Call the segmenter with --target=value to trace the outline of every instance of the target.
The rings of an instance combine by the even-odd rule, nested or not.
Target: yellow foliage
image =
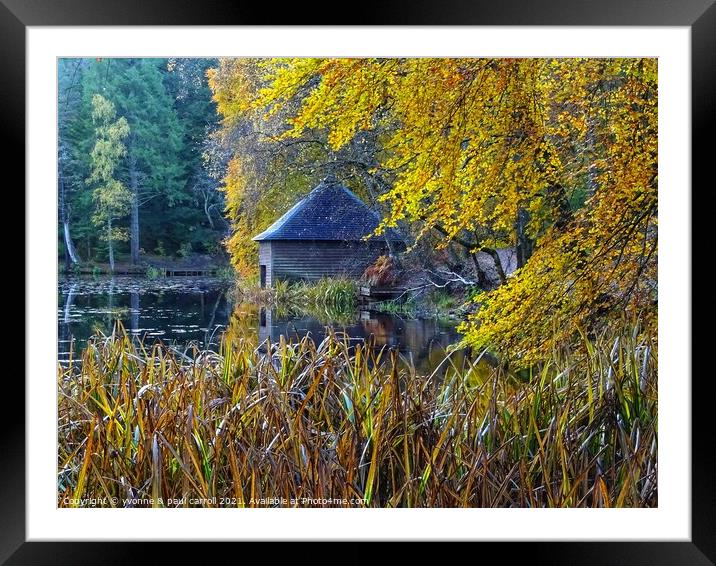
[[[295,200],[306,192],[311,180],[304,175],[296,180],[284,175],[274,175],[275,171],[286,170],[285,157],[273,144],[280,137],[277,130],[283,128],[283,116],[276,117],[271,124],[266,124],[266,112],[252,112],[252,102],[264,85],[265,61],[256,59],[221,59],[217,68],[208,70],[208,78],[219,113],[224,117],[223,129],[216,135],[216,139],[230,154],[224,176],[222,189],[225,194],[225,214],[231,224],[232,233],[224,242],[238,275],[245,278],[256,274],[258,261],[258,246],[251,238],[266,228],[293,204]]]
[[[251,81],[212,77],[219,108],[227,119],[251,113],[284,116],[280,139],[296,138],[308,131],[323,131],[332,150],[339,150],[363,130],[380,131],[382,143],[379,168],[395,181],[382,199],[391,209],[383,225],[406,221],[420,224],[419,236],[438,226],[448,241],[463,234],[490,233],[493,242],[516,244],[516,220],[521,210],[529,214],[527,232],[534,241],[536,253],[504,286],[482,298],[479,310],[464,327],[468,343],[487,346],[526,363],[542,358],[556,340],[569,339],[579,326],[600,326],[626,311],[655,324],[657,236],[657,60],[650,59],[277,59],[262,61],[250,75]]]

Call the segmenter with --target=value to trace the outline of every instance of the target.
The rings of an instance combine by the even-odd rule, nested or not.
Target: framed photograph
[[[270,16],[262,6],[220,2],[205,6],[156,1],[135,6],[0,0],[5,69],[2,99],[11,163],[24,163],[26,226],[26,381],[8,380],[10,399],[23,397],[25,416],[6,428],[0,558],[11,564],[122,560],[120,541],[492,541],[529,560],[548,563],[713,564],[716,559],[713,482],[708,448],[713,426],[705,405],[713,388],[691,370],[691,178],[707,166],[716,59],[716,10],[711,1],[579,4],[557,1],[362,7],[354,22],[316,21],[297,7]]]

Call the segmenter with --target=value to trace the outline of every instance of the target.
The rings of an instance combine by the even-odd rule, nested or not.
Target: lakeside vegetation
[[[401,507],[648,507],[657,505],[657,352],[652,342],[639,337],[639,328],[625,323],[620,333],[582,339],[578,348],[557,350],[525,379],[516,377],[499,364],[488,374],[475,366],[480,354],[467,358],[445,357],[445,374],[420,375],[396,350],[374,348],[370,343],[352,346],[341,334],[331,334],[319,344],[306,337],[293,345],[282,339],[263,353],[245,339],[226,336],[218,353],[171,350],[159,344],[149,347],[136,342],[119,326],[111,337],[94,339],[81,355],[58,372],[59,454],[59,506],[69,505],[83,498],[105,498],[120,507],[127,500],[152,501],[154,506],[188,505],[188,498],[201,498],[212,506],[264,506],[274,498],[325,500],[359,500],[356,506]]]
[[[59,255],[66,275],[131,273],[158,280],[181,265],[235,280],[235,301],[252,307],[233,314],[216,352],[139,341],[119,324],[110,336],[98,335],[58,366],[58,504],[68,507],[88,498],[103,498],[114,505],[184,506],[191,497],[211,506],[260,506],[276,499],[359,500],[357,507],[652,507],[657,505],[658,226],[657,67],[656,59],[61,59],[59,60]],[[259,287],[257,235],[329,175],[347,186],[382,219],[373,237],[395,229],[408,248],[382,254],[357,280],[325,278],[311,283],[273,280],[270,288]],[[373,303],[371,308],[398,317],[451,318],[461,334],[437,369],[420,370],[397,350],[378,347],[375,334],[394,332],[374,326],[365,342],[333,330],[358,318],[360,285],[396,290],[397,298]],[[257,327],[269,308],[275,317],[310,317],[331,326],[322,342],[307,337],[256,344]],[[141,331],[139,293],[131,304],[132,330]],[[110,302],[104,312],[109,330],[117,307]]]
[[[227,216],[233,231],[225,243],[238,274],[250,277],[257,269],[257,249],[250,237],[266,228],[329,173],[335,175],[383,217],[377,233],[389,228],[400,231],[409,249],[398,258],[401,270],[422,284],[465,294],[464,288],[486,291],[472,300],[462,329],[473,348],[489,347],[525,367],[549,357],[553,348],[579,340],[578,326],[596,334],[626,316],[640,318],[645,331],[656,336],[658,293],[657,60],[646,58],[598,59],[583,58],[507,59],[459,58],[317,58],[225,59],[207,73],[220,121],[217,138],[224,140],[228,160],[223,180]],[[504,250],[511,250],[515,265],[509,266]]]
[[[270,288],[260,288],[254,281],[238,282],[232,292],[236,301],[274,309],[279,317],[291,313],[300,316],[310,315],[325,323],[346,323],[355,318],[358,307],[357,282],[346,278],[323,278],[313,283],[300,281],[296,282],[278,281]]]

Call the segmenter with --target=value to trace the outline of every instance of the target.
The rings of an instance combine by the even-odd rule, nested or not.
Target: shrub
[[[390,286],[396,284],[398,277],[398,272],[395,260],[390,256],[382,255],[371,265],[364,271],[363,278],[367,282],[372,285],[379,286]]]

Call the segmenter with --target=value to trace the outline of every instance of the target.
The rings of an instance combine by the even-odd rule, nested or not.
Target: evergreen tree
[[[140,211],[152,200],[159,199],[164,207],[173,206],[183,199],[181,178],[185,172],[179,156],[182,144],[182,128],[177,118],[173,103],[164,86],[162,68],[166,63],[160,59],[105,59],[92,64],[85,90],[98,92],[116,104],[118,113],[126,118],[131,132],[127,140],[127,158],[120,174],[126,181],[132,196],[130,227],[130,249],[132,265],[139,263],[140,237]]]
[[[126,118],[130,133],[124,143],[128,152],[117,164],[114,175],[130,192],[132,200],[124,215],[113,215],[114,226],[128,226],[129,237],[127,245],[120,239],[113,239],[113,255],[130,252],[134,264],[140,260],[140,250],[165,255],[205,252],[216,253],[227,226],[223,216],[223,194],[217,189],[218,179],[207,174],[204,157],[210,133],[218,128],[218,119],[205,71],[217,62],[211,59],[93,59],[61,59],[58,63],[58,108],[59,130],[58,178],[60,229],[58,233],[59,254],[64,255],[67,267],[81,259],[89,261],[105,261],[109,254],[105,226],[101,230],[93,220],[97,204],[93,189],[85,183],[93,168],[91,156],[96,140],[95,124],[92,118],[94,96],[98,94],[114,105],[117,115]]]
[[[76,167],[72,157],[72,140],[68,140],[70,127],[77,120],[81,110],[82,79],[84,67],[82,59],[59,59],[58,64],[58,114],[59,120],[58,139],[58,210],[61,229],[61,239],[64,251],[66,266],[78,263],[80,259],[71,234],[71,210],[70,197],[77,184],[78,178],[75,172]],[[79,177],[80,185],[83,177]]]
[[[172,209],[171,214],[177,218],[171,225],[178,226],[188,223],[190,227],[189,234],[185,230],[176,236],[185,238],[185,244],[190,244],[194,250],[216,251],[219,245],[211,246],[211,242],[218,243],[228,226],[222,214],[224,204],[223,195],[218,189],[219,181],[210,175],[206,163],[205,155],[211,142],[209,137],[219,126],[219,119],[207,79],[207,70],[217,63],[215,59],[191,59],[182,58],[169,60],[167,64],[166,87],[175,102],[175,109],[183,127],[184,138],[180,158],[186,169],[184,206]],[[171,231],[163,232],[160,237],[167,238],[172,236]]]

